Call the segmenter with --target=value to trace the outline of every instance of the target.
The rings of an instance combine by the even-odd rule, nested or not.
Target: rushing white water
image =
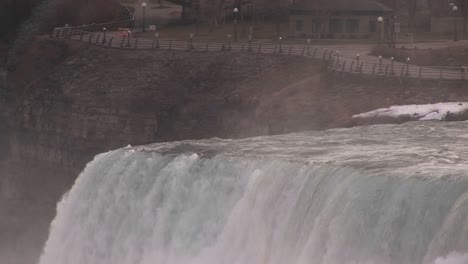
[[[304,264],[308,263],[321,264],[363,263],[369,264],[414,263],[448,264],[467,263],[468,241],[468,147],[463,143],[467,140],[468,123],[413,123],[400,126],[388,125],[295,134],[239,140],[223,140],[217,139],[158,144],[134,148],[130,147],[99,155],[88,165],[71,190],[60,202],[40,264]]]

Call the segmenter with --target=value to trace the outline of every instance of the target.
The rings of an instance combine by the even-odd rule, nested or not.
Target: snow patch
[[[445,257],[440,257],[435,260],[434,264],[464,264],[468,263],[468,253],[464,254],[454,252]]]
[[[446,103],[427,104],[421,105],[412,105],[392,106],[388,108],[383,108],[364,113],[359,114],[352,117],[355,118],[366,118],[383,116],[390,117],[397,117],[401,116],[406,115],[418,120],[444,120],[448,113],[455,114],[461,114],[468,110],[468,102],[450,102]]]

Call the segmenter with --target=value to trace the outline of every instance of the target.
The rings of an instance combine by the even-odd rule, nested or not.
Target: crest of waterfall
[[[461,144],[466,138],[467,123],[447,124],[425,123],[412,123],[401,126],[376,126],[238,140],[225,140],[217,139],[157,144],[133,148],[129,147],[99,155],[86,168],[59,204],[56,218],[53,222],[40,264],[97,264],[103,263],[126,264],[238,264],[253,263],[276,264],[320,264],[363,263],[370,264],[413,263],[447,264],[466,263],[468,248],[468,187],[467,168],[468,148]]]

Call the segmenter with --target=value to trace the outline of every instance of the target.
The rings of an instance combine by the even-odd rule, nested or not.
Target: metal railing
[[[453,67],[421,66],[404,63],[394,62],[368,62],[349,59],[344,59],[333,55],[329,68],[335,71],[357,74],[361,74],[385,76],[394,77],[439,80],[468,80],[468,73],[464,67]]]
[[[202,41],[194,39],[180,40],[155,38],[151,39],[143,38],[135,38],[123,31],[121,36],[107,35],[102,32],[91,32],[87,30],[72,28],[56,28],[52,33],[50,37],[76,40],[108,48],[112,48],[132,50],[170,50],[204,52],[226,51],[241,52],[297,56],[301,56],[320,60],[327,63],[328,69],[332,71],[359,74],[407,78],[414,78],[434,80],[468,80],[468,73],[464,67],[427,67],[419,66],[397,62],[370,62],[341,58],[336,51],[317,47],[310,45],[287,44],[280,42],[257,42],[253,41],[233,42],[229,40],[225,41]]]

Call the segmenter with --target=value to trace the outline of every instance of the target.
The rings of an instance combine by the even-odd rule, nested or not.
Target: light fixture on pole
[[[454,29],[454,40],[455,42],[458,41],[458,37],[457,20],[457,16],[458,6],[454,5],[452,6],[452,10],[454,14],[453,13]]]
[[[384,20],[382,16],[379,16],[377,19],[377,20],[379,24],[380,35],[379,44],[383,44],[382,43],[384,39]]]
[[[228,46],[227,49],[230,50],[231,50],[231,35],[227,35],[228,42]]]
[[[102,44],[105,44],[106,42],[106,34],[107,28],[105,27],[103,27],[102,31],[103,29],[103,37]]]
[[[282,53],[282,42],[283,38],[281,36],[278,38],[279,42],[279,53]]]
[[[145,22],[146,18],[145,17],[146,13],[145,15],[147,5],[146,2],[143,2],[141,5],[143,10],[142,25],[142,32],[146,32],[146,20]]]
[[[237,15],[239,11],[239,9],[238,8],[234,8],[233,13],[234,11],[234,41],[237,41]]]
[[[160,48],[159,42],[159,38],[160,36],[159,32],[157,32],[155,33],[156,43],[156,48],[160,49],[158,48]]]

